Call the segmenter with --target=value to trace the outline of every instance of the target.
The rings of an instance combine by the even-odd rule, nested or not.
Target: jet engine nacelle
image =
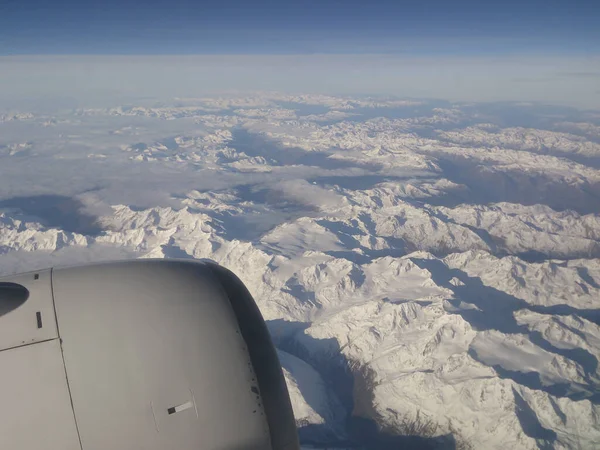
[[[298,449],[299,445],[290,401],[279,361],[264,321],[253,299],[241,281],[229,271],[209,261],[153,260],[131,261],[49,269],[0,279],[0,438],[3,448],[14,450],[207,450]]]

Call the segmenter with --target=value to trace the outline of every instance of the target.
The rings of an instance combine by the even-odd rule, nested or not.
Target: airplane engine
[[[41,270],[0,279],[0,438],[3,448],[15,450],[209,450],[299,449],[293,412],[279,361],[265,323],[250,293],[233,273],[210,261],[168,260],[136,260]]]

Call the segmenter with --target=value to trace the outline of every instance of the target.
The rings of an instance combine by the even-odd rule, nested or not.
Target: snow
[[[482,106],[410,100],[303,94],[258,93],[177,99],[160,105],[117,105],[51,113],[0,110],[0,272],[11,273],[67,263],[128,258],[209,258],[233,270],[252,291],[277,345],[303,444],[342,449],[415,433],[436,446],[451,441],[465,448],[593,448],[600,445],[600,369],[600,171],[597,164],[599,115],[566,112],[540,127],[506,125]],[[357,417],[376,424],[375,435],[356,425]],[[532,106],[514,104],[507,113]]]
[[[342,440],[345,436],[344,428],[345,412],[343,407],[335,395],[329,388],[317,371],[304,361],[280,350],[279,357],[283,370],[293,407],[295,418],[301,433],[307,434],[312,440]]]

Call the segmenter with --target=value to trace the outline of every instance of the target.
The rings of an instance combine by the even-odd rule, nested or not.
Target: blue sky
[[[340,1],[320,0],[272,1],[261,0],[205,1],[174,0],[164,1],[140,1],[116,0],[94,1],[1,0],[0,5],[0,54],[304,54],[327,53],[393,53],[417,55],[432,54],[453,54],[458,55],[524,53],[549,54],[600,53],[600,6],[596,0],[447,1],[353,0]]]

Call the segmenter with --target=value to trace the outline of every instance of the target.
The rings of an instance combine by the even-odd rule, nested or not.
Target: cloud
[[[581,72],[563,72],[559,73],[559,76],[565,77],[578,78],[589,78],[596,79],[600,78],[600,71],[593,71],[585,72],[587,71],[583,71]]]
[[[49,103],[68,98],[73,104],[89,102],[105,103],[116,98],[151,97],[163,99],[229,91],[265,90],[293,92],[393,94],[401,96],[470,101],[539,101],[583,107],[598,107],[597,102],[589,97],[589,92],[596,86],[594,77],[582,77],[580,82],[572,84],[569,77],[559,77],[539,87],[532,83],[514,82],[515,78],[530,79],[545,79],[559,73],[600,73],[600,58],[572,56],[474,56],[470,57],[444,56],[413,57],[404,55],[365,54],[355,55],[312,55],[217,55],[187,56],[46,56],[0,57],[0,100],[14,103],[33,96]]]
[[[556,77],[548,77],[532,78],[516,77],[518,78],[513,78],[512,81],[516,83],[547,83],[556,81]]]
[[[299,204],[320,209],[327,207],[331,208],[342,203],[343,197],[330,190],[328,190],[302,179],[296,179],[281,182],[271,185],[270,189],[275,192],[279,192],[283,198]]]
[[[110,205],[125,204],[141,208],[155,206],[181,207],[180,199],[192,190],[217,191],[244,185],[258,185],[278,191],[287,198],[303,205],[318,207],[320,201],[331,198],[310,184],[308,188],[314,198],[302,200],[298,193],[301,189],[290,181],[322,177],[360,176],[370,172],[358,167],[338,168],[334,165],[319,167],[299,162],[270,167],[265,173],[233,170],[224,165],[219,171],[196,163],[177,163],[170,160],[177,151],[183,154],[194,151],[203,155],[203,148],[181,149],[168,149],[157,153],[157,161],[130,161],[131,154],[120,148],[139,141],[152,142],[160,141],[170,136],[196,136],[204,134],[204,127],[191,120],[160,120],[150,117],[118,117],[105,112],[96,116],[75,118],[71,113],[55,116],[66,120],[51,127],[42,126],[43,118],[25,123],[3,123],[3,133],[0,137],[0,147],[6,143],[17,142],[25,135],[32,141],[32,152],[28,155],[0,156],[0,202],[17,198],[44,198],[48,196],[69,198],[80,213],[94,217],[110,214]],[[114,131],[133,124],[132,134],[115,134]],[[89,154],[102,154],[105,158],[88,158]],[[278,149],[283,154],[287,149]]]

